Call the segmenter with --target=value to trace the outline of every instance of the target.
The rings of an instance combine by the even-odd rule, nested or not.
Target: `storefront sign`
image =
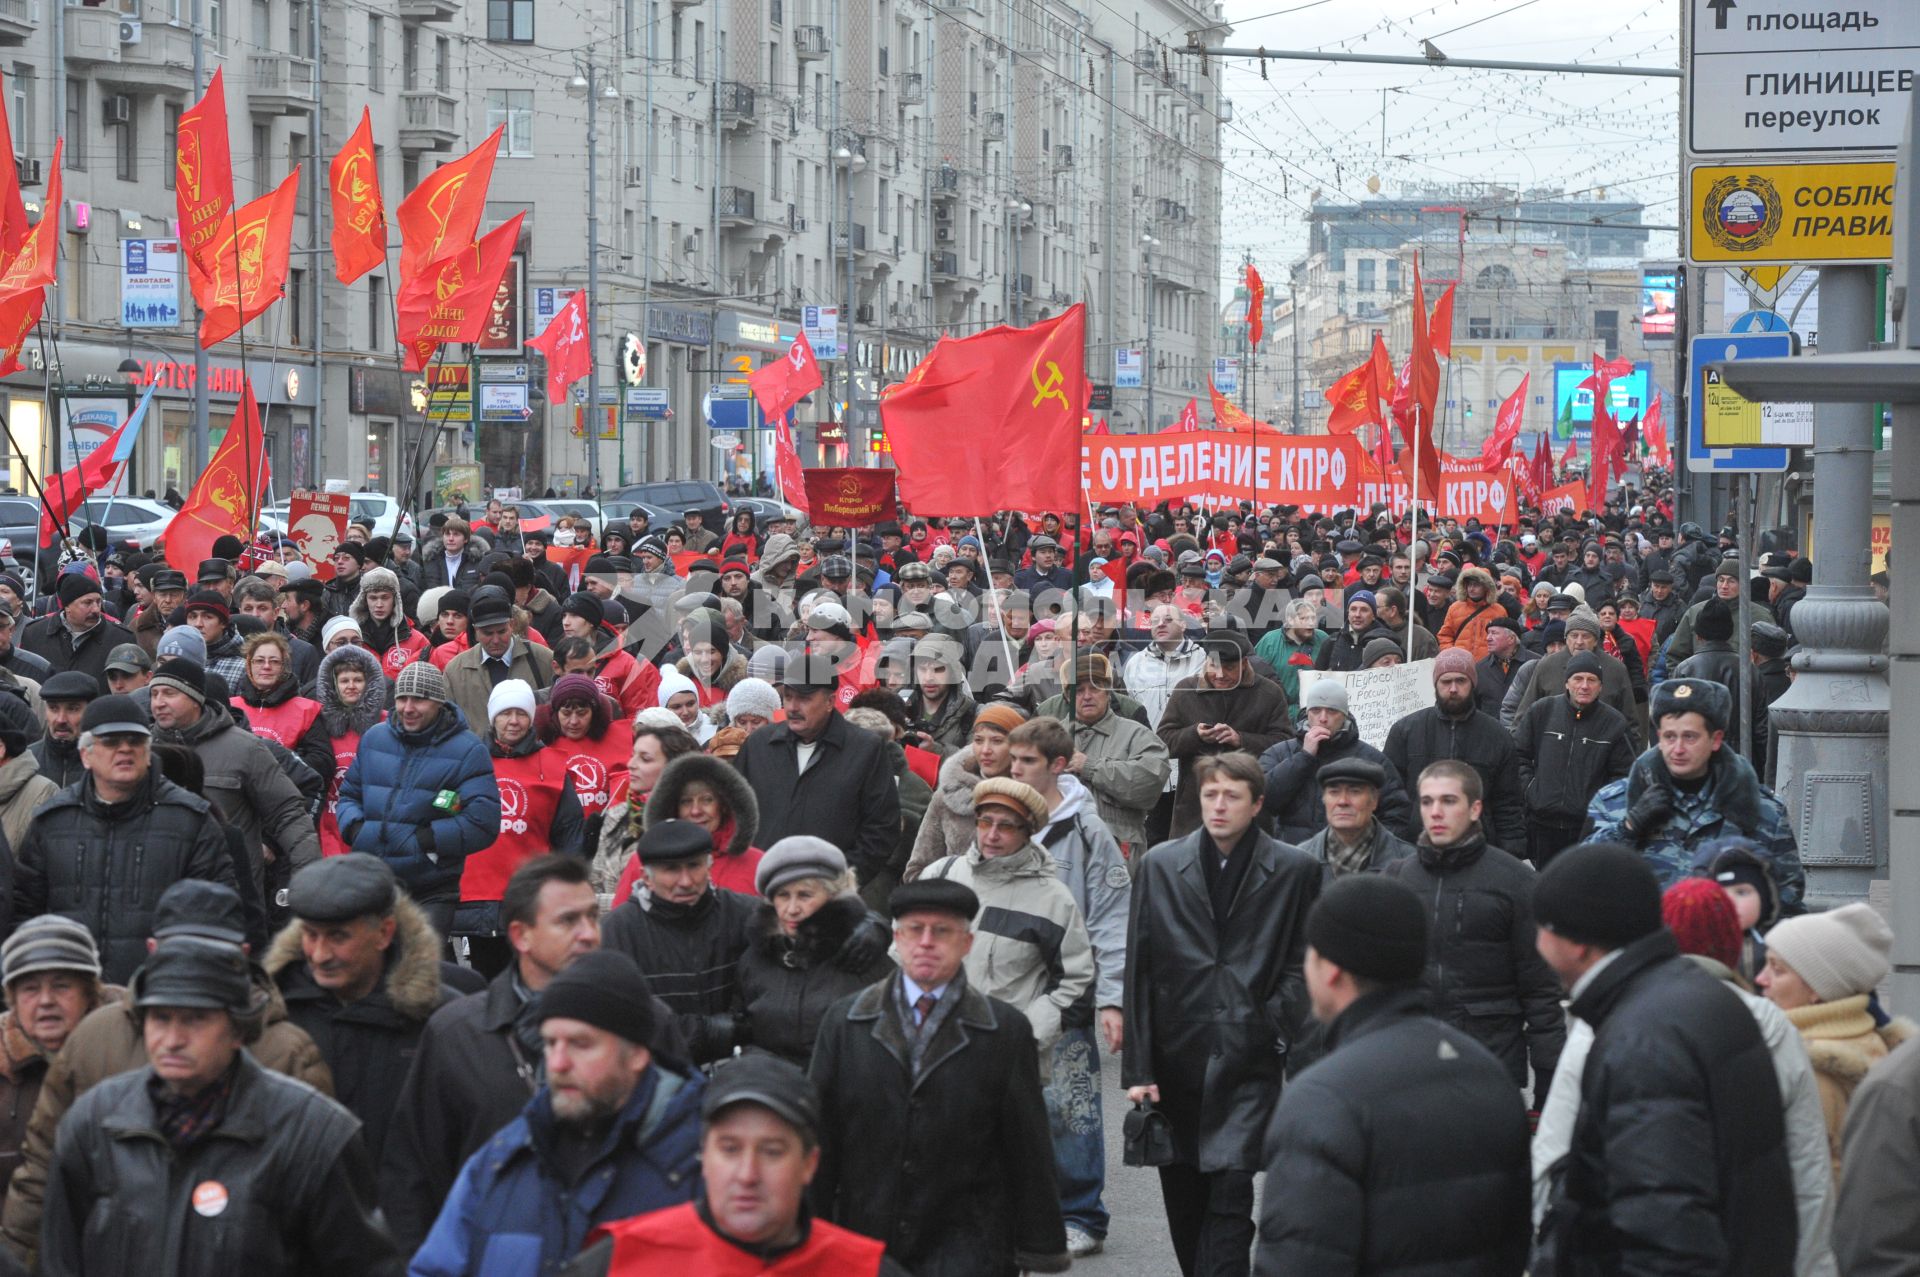
[[[122,257],[121,291],[122,327],[152,329],[177,327],[180,317],[179,302],[180,240],[170,239],[126,239],[121,241]]]
[[[646,309],[648,339],[702,346],[712,344],[712,325],[710,316],[707,312],[686,307],[656,304]]]

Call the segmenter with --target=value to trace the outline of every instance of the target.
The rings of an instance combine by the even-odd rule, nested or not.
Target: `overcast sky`
[[[1646,222],[1671,226],[1677,217],[1679,80],[1268,60],[1265,81],[1255,60],[1237,59],[1214,64],[1233,103],[1233,120],[1222,128],[1223,192],[1221,265],[1223,278],[1237,281],[1242,254],[1250,254],[1272,286],[1307,246],[1305,212],[1316,189],[1330,202],[1364,201],[1374,181],[1385,196],[1432,184],[1496,183],[1640,200]],[[1685,0],[1229,0],[1230,46],[1418,55],[1426,38],[1447,55],[1561,63],[1675,66],[1679,55],[1679,24]],[[1671,255],[1675,237],[1656,235],[1649,254]]]

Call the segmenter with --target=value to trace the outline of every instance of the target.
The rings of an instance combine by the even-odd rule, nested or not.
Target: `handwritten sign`
[[[1427,659],[1411,663],[1368,670],[1344,672],[1301,670],[1300,687],[1302,696],[1320,680],[1332,680],[1346,686],[1349,702],[1349,715],[1356,722],[1362,741],[1377,748],[1384,747],[1388,731],[1398,719],[1434,704],[1433,659]]]
[[[331,558],[344,538],[350,507],[349,495],[298,491],[290,498],[288,514],[288,539],[298,547],[302,558],[317,579],[330,581],[336,572]]]

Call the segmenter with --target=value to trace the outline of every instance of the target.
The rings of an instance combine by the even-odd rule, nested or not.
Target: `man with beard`
[[[1525,817],[1512,737],[1497,720],[1477,709],[1475,679],[1478,671],[1467,648],[1455,647],[1444,649],[1434,660],[1435,705],[1398,718],[1389,730],[1383,751],[1410,791],[1428,765],[1442,759],[1457,759],[1470,765],[1480,776],[1485,792],[1490,830],[1498,841],[1517,848],[1525,847]],[[1416,818],[1395,832],[1409,838],[1418,837],[1420,821]]]
[[[46,734],[27,749],[36,760],[41,773],[63,788],[73,783],[85,774],[79,751],[80,724],[88,704],[101,695],[99,684],[90,676],[74,670],[52,676],[41,688],[41,698],[46,714]]]

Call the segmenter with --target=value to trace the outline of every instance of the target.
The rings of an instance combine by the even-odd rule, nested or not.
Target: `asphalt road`
[[[1108,1151],[1105,1202],[1112,1218],[1104,1254],[1076,1262],[1072,1271],[1098,1277],[1177,1277],[1179,1271],[1166,1232],[1157,1174],[1153,1169],[1124,1166],[1122,1155],[1122,1128],[1129,1106],[1120,1084],[1118,1058],[1103,1053],[1101,1087],[1104,1103],[1105,1138]]]

